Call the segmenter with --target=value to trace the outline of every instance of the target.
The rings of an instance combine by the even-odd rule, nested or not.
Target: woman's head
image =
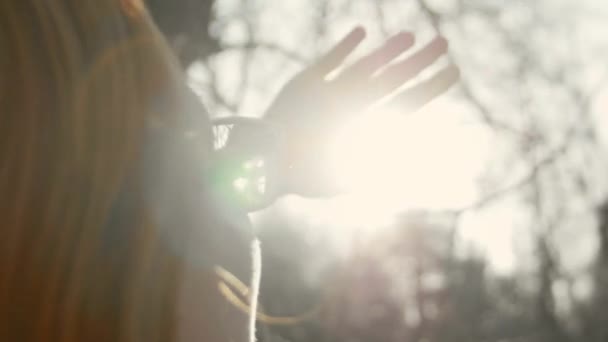
[[[208,121],[193,101],[167,48],[138,0],[2,0],[0,4],[0,242],[0,340],[113,341],[169,341],[177,335],[177,305],[184,271],[191,268],[184,258],[191,257],[189,237],[196,236],[205,252],[200,253],[198,283],[204,285],[201,294],[212,311],[219,307],[206,264],[226,263],[229,269],[248,265],[248,258],[228,254],[216,243],[234,243],[237,249],[247,245],[248,237],[238,230],[220,229],[230,224],[216,209],[206,193],[204,181],[195,182],[204,174],[211,146]],[[210,324],[202,323],[214,340],[225,336]],[[248,267],[242,267],[241,276],[247,276]]]

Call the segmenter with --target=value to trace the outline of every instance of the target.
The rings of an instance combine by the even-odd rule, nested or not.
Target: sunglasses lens
[[[279,143],[278,131],[275,127],[260,119],[240,118],[226,118],[213,121],[215,160],[214,183],[221,195],[228,198],[233,202],[249,211],[259,210],[272,204],[276,199],[278,192],[278,177],[276,165]]]

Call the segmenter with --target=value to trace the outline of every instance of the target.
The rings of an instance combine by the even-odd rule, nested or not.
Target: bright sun
[[[337,135],[334,143],[330,148],[333,177],[350,195],[368,197],[367,205],[383,207],[390,211],[396,211],[412,208],[440,209],[457,208],[473,201],[477,195],[476,179],[482,171],[487,151],[487,132],[474,125],[468,125],[463,122],[463,118],[453,111],[455,106],[439,105],[430,106],[423,112],[408,116],[392,113],[363,117],[346,127]]]
[[[490,154],[494,152],[491,148],[492,135],[485,127],[469,120],[470,111],[446,100],[439,100],[412,116],[393,113],[362,117],[344,128],[336,137],[329,149],[331,163],[331,176],[344,190],[344,194],[328,200],[308,200],[291,196],[284,203],[285,207],[295,216],[308,219],[314,226],[336,228],[341,237],[349,236],[349,232],[355,234],[370,233],[393,220],[397,214],[410,210],[445,210],[462,208],[474,203],[479,196],[477,180],[484,170]],[[508,269],[513,265],[512,242],[512,209],[498,215],[488,214],[480,218],[477,214],[466,216],[466,226],[461,231],[462,238],[472,242],[488,254],[489,260],[499,269]]]

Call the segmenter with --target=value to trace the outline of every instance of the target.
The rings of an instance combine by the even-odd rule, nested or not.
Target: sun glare
[[[329,149],[332,178],[343,188],[343,194],[330,199],[315,200],[290,196],[281,203],[291,216],[307,221],[311,226],[323,229],[339,243],[345,243],[354,237],[361,238],[374,235],[377,230],[393,223],[397,216],[411,210],[447,210],[464,208],[477,201],[480,196],[477,179],[484,171],[492,150],[492,133],[481,125],[472,123],[466,113],[471,113],[448,100],[438,101],[421,112],[407,116],[397,113],[385,113],[375,116],[362,117],[344,128],[335,138]],[[480,252],[486,254],[496,270],[509,271],[514,265],[513,219],[516,208],[509,206],[500,212],[492,211],[488,213],[471,212],[464,217],[459,235],[465,245],[471,244]]]
[[[397,215],[410,210],[444,210],[457,209],[468,206],[479,198],[477,179],[483,172],[491,151],[491,133],[480,125],[472,124],[464,113],[468,111],[446,101],[438,101],[421,112],[407,116],[397,113],[383,113],[379,115],[362,117],[344,128],[336,137],[329,149],[333,179],[340,185],[345,193],[332,199],[313,200],[291,197],[284,203],[293,215],[308,219],[313,226],[332,227],[332,231],[347,240],[355,234],[359,237],[363,237],[394,221]],[[479,247],[480,252],[486,253],[494,266],[502,271],[513,267],[514,260],[512,234],[510,214],[478,216],[475,212],[467,215],[461,237],[466,244],[470,242]]]
[[[423,112],[408,116],[397,113],[383,113],[379,115],[363,117],[350,125],[338,134],[330,150],[333,177],[347,193],[359,197],[367,198],[365,207],[384,207],[390,211],[399,211],[411,208],[442,209],[457,208],[473,201],[477,195],[476,177],[481,173],[487,152],[487,132],[477,126],[465,124],[456,111],[457,107],[444,104],[430,106]]]

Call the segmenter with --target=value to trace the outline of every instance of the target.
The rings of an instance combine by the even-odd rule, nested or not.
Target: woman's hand
[[[286,141],[283,172],[285,192],[311,196],[327,195],[335,192],[323,172],[324,161],[319,158],[332,134],[349,119],[366,110],[372,105],[399,89],[404,84],[412,79],[446,53],[447,43],[443,37],[437,37],[406,59],[394,63],[390,63],[414,45],[414,36],[409,33],[401,33],[392,37],[381,47],[346,67],[342,65],[347,56],[358,46],[365,36],[365,31],[359,27],[350,32],[346,37],[317,62],[294,77],[281,91],[267,113],[266,119],[284,126]],[[457,68],[451,65],[439,70],[436,74],[425,81],[395,96],[391,101],[405,112],[410,112],[416,110],[449,88],[458,78]]]

